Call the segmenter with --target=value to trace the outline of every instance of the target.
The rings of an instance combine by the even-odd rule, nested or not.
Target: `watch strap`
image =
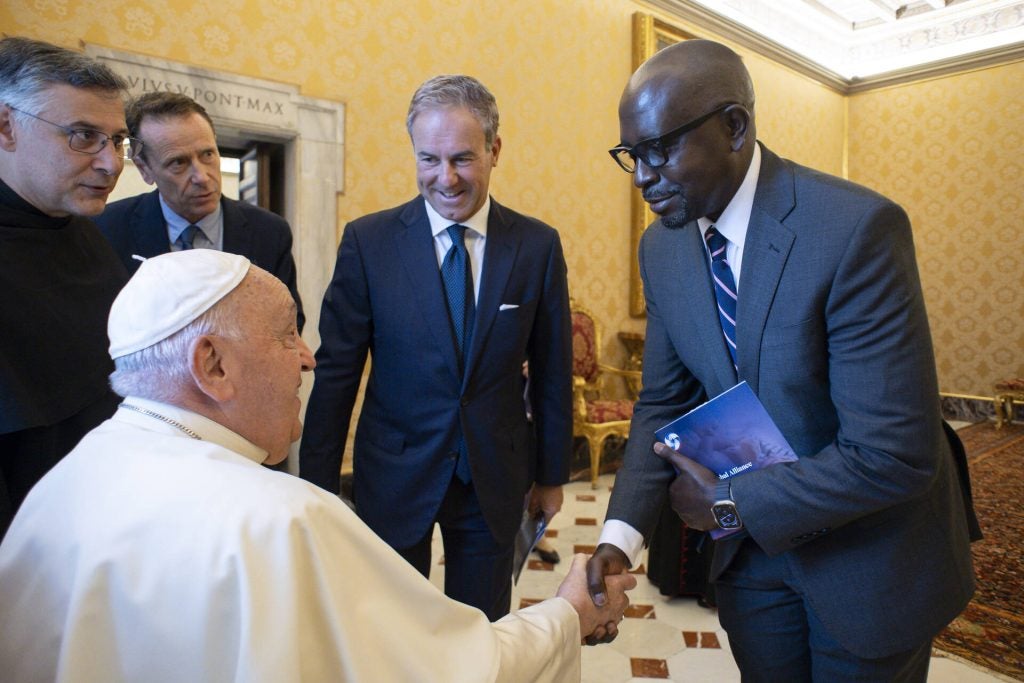
[[[717,482],[715,488],[715,503],[722,501],[732,501],[731,490],[731,482],[728,478]]]

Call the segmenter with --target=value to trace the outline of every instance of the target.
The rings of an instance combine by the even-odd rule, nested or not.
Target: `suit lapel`
[[[479,361],[502,301],[501,299],[512,271],[519,244],[519,233],[510,217],[497,202],[492,199],[488,219],[488,224],[474,326],[467,362],[465,381],[468,385],[470,376]]]
[[[223,223],[222,231],[223,251],[228,253],[248,255],[253,253],[250,230],[246,230],[246,220],[245,215],[234,201],[222,196],[221,200]]]
[[[737,332],[738,362],[743,378],[747,380],[754,392],[758,392],[760,349],[768,315],[777,291],[795,236],[782,222],[795,206],[794,184],[792,174],[776,156],[762,147],[762,163],[744,247],[743,261],[737,308]]]
[[[394,235],[396,251],[411,285],[410,290],[418,310],[423,317],[424,326],[429,329],[448,364],[455,380],[461,384],[462,376],[459,366],[454,337],[450,322],[429,221],[424,206],[424,200],[421,196],[406,205],[399,217],[405,227]]]
[[[131,220],[131,224],[137,226],[134,233],[135,247],[134,253],[147,258],[170,252],[170,244],[167,229],[167,225],[160,206],[158,190],[155,190],[142,198],[135,207]]]

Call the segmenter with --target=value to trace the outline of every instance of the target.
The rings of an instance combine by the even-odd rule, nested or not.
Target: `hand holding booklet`
[[[798,458],[758,398],[744,381],[692,410],[655,432],[656,438],[681,454],[712,470],[722,480],[753,470]],[[711,537],[717,539],[738,531],[715,529],[710,532]]]

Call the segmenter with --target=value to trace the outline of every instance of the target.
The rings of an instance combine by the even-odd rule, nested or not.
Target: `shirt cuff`
[[[631,568],[635,568],[643,547],[644,536],[628,524],[620,520],[612,519],[605,521],[598,543],[608,543],[615,546],[624,552],[629,560]]]

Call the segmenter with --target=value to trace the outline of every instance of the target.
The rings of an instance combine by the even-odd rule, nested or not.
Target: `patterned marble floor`
[[[630,594],[631,605],[616,640],[612,644],[583,648],[582,667],[584,683],[618,683],[662,680],[717,683],[739,682],[740,677],[728,648],[728,641],[714,610],[700,607],[693,598],[664,598],[643,574],[638,576],[638,586]],[[596,544],[615,476],[601,476],[599,490],[592,490],[588,482],[575,482],[566,486],[563,510],[552,522],[549,537],[564,560],[553,567],[532,558],[513,591],[513,608],[547,598],[554,594],[566,571],[566,560],[575,552],[589,552]],[[1005,679],[970,664],[944,657],[932,657],[928,683],[989,683]],[[437,586],[443,586],[443,564],[436,564],[430,578]],[[435,534],[433,556],[440,559],[442,552],[439,534]]]

